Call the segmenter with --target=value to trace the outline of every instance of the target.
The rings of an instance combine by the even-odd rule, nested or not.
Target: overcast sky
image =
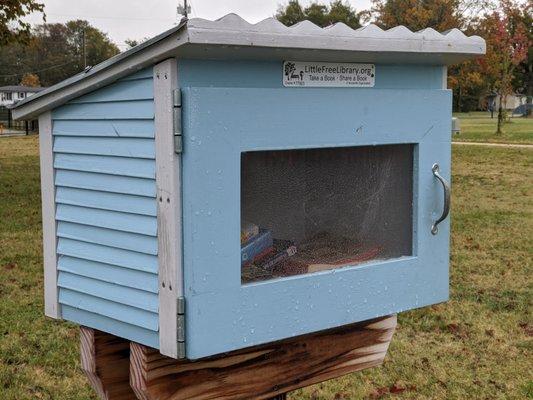
[[[73,19],[86,19],[92,24],[108,34],[111,39],[123,50],[127,47],[124,43],[126,39],[141,39],[145,37],[151,37],[172,27],[177,21],[176,7],[184,0],[41,0],[45,5],[45,11],[47,15],[47,22],[63,22]],[[236,13],[250,22],[255,23],[274,14],[279,4],[287,3],[287,0],[189,0],[192,10],[190,17],[199,17],[209,19],[216,19],[230,12]],[[349,0],[350,4],[358,11],[369,8],[371,0]],[[32,23],[42,23],[42,17],[37,13],[26,18]],[[302,5],[310,4],[311,0],[299,0]],[[322,0],[321,2],[329,3],[329,0]]]

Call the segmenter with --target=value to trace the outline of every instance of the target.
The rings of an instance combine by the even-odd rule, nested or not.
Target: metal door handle
[[[445,220],[448,215],[450,210],[451,196],[451,188],[449,183],[439,174],[440,168],[438,164],[433,164],[432,169],[433,175],[439,180],[443,187],[444,191],[444,204],[443,211],[441,215],[433,224],[431,228],[431,233],[435,236],[438,232],[438,224]]]

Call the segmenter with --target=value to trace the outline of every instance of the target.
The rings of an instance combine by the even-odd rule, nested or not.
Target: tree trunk
[[[528,118],[531,117],[532,113],[532,108],[533,86],[533,69],[531,63],[529,63],[529,77],[527,86],[527,90],[526,111],[524,115],[524,117]]]
[[[502,102],[503,95],[501,94],[500,93],[498,113],[497,124],[497,129],[496,134],[502,134],[502,128],[504,117]]]

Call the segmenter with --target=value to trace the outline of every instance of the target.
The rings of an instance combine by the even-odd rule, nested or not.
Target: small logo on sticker
[[[303,84],[303,77],[304,73],[303,70],[301,70],[297,71],[295,63],[291,62],[286,62],[284,68],[284,73],[286,77],[286,81],[295,84],[299,84],[297,83]]]

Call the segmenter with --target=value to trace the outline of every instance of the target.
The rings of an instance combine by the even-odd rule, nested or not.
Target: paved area
[[[0,129],[0,138],[3,137],[23,136],[26,135],[25,130],[18,130],[3,128],[4,129]],[[30,135],[36,133],[31,131],[29,133]]]
[[[455,141],[451,144],[458,145],[465,145],[482,146],[495,147],[516,148],[520,148],[533,149],[533,145],[531,144],[520,144],[498,143],[476,142],[461,142]]]

